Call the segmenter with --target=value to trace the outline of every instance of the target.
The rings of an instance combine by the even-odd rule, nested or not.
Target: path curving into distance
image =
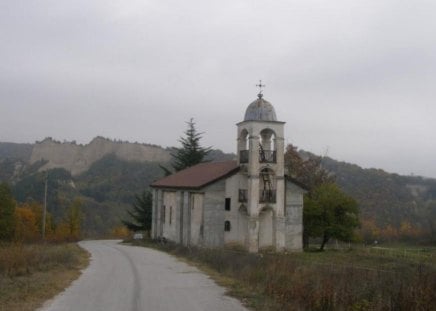
[[[217,285],[207,276],[194,267],[188,265],[165,253],[148,248],[123,245],[114,240],[99,240],[97,241],[81,241],[79,245],[91,253],[90,265],[85,269],[80,277],[68,288],[52,300],[48,302],[39,310],[46,311],[174,311],[247,311],[238,300],[224,295],[225,289]]]

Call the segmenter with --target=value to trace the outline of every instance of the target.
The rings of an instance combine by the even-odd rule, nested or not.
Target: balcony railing
[[[276,203],[276,190],[260,190],[259,202],[262,203]]]
[[[240,153],[240,163],[248,163],[249,157],[249,151],[247,150],[241,150]]]
[[[259,162],[262,163],[276,163],[276,151],[274,150],[259,150]]]
[[[239,189],[239,199],[238,201],[242,203],[244,203],[248,201],[247,196],[247,190],[243,189]]]
[[[259,163],[276,163],[276,151],[274,150],[259,150]],[[240,150],[240,163],[248,163],[249,161],[249,150]]]

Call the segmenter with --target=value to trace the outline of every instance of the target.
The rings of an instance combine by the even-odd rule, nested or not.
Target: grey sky
[[[235,152],[236,123],[242,120],[246,108],[257,96],[256,84],[260,78],[266,83],[265,98],[274,105],[279,120],[286,121],[286,140],[303,149],[367,167],[381,168],[391,172],[436,177],[435,115],[436,111],[436,2],[432,0],[334,0],[262,1],[258,0],[184,1],[151,0],[131,1],[1,0],[0,8],[0,141],[31,142],[50,136],[59,140],[75,140],[85,144],[96,136],[173,146],[186,127],[184,122],[193,116],[199,130],[204,131],[203,143],[230,152]]]

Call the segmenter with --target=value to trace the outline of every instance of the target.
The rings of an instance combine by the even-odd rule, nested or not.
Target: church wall
[[[176,197],[175,218],[175,236],[177,237],[176,242],[179,243],[184,243],[185,230],[186,230],[184,222],[186,210],[185,199],[185,191],[180,190],[176,192]]]
[[[190,195],[188,191],[180,191],[180,197],[179,201],[180,207],[179,220],[178,220],[180,224],[180,240],[183,245],[188,246],[190,241],[190,235],[191,231],[190,228],[190,224],[191,220],[190,219],[191,215],[190,200]]]
[[[225,204],[225,180],[221,180],[216,182],[211,185],[204,188],[204,229],[203,242],[204,246],[211,247],[216,247],[223,246],[224,242],[224,226],[225,218],[224,214]]]
[[[259,248],[272,247],[274,243],[274,219],[273,221],[274,215],[272,208],[268,208],[263,210],[259,213]]]
[[[289,250],[301,251],[303,246],[302,244],[303,224],[303,198],[304,190],[293,184],[289,182],[286,185],[286,199],[285,222],[285,248]]]
[[[160,189],[153,189],[153,198],[152,203],[153,201],[152,214],[152,238],[157,238],[162,237],[163,232],[162,209],[163,204],[162,203],[163,191]]]
[[[177,202],[177,191],[163,191],[163,201],[162,203],[165,210],[163,220],[163,237],[173,241],[179,241],[179,236],[177,230],[177,214],[176,210],[178,209]]]
[[[306,191],[302,189],[296,185],[291,182],[287,182],[286,185],[286,205],[303,205],[303,196]]]
[[[190,195],[190,230],[189,245],[202,245],[204,240],[204,193],[195,193],[191,192]]]
[[[237,243],[243,245],[245,244],[245,236],[247,232],[247,228],[246,213],[241,213],[240,210],[242,204],[245,204],[245,211],[247,203],[243,203],[239,202],[239,189],[247,189],[247,179],[245,175],[240,174],[236,174],[226,179],[225,186],[225,198],[230,198],[231,202],[230,211],[224,211],[225,221],[230,221],[230,231],[224,231],[224,243]]]
[[[154,189],[153,200],[153,236],[158,237],[162,236],[172,241],[186,245],[202,245],[208,247],[217,247],[222,246],[226,243],[238,243],[242,245],[247,245],[248,233],[248,218],[245,204],[239,201],[239,189],[246,189],[247,183],[247,177],[244,173],[240,173],[206,187],[200,191],[180,190],[176,191],[169,189]],[[270,213],[259,215],[259,222],[266,226],[259,232],[259,246],[264,247],[276,243],[277,236],[271,237],[271,230],[284,233],[284,248],[291,250],[302,250],[302,230],[303,198],[304,190],[290,182],[286,182],[285,215],[283,223],[276,223],[277,219],[271,219]],[[231,198],[230,212],[225,210],[225,198]],[[223,229],[226,220],[231,222],[231,229],[228,233]],[[283,249],[281,245],[276,245],[278,250]],[[165,212],[162,211],[165,205]]]
[[[157,238],[157,210],[158,190],[156,189],[152,189],[152,193],[153,197],[152,202],[152,220],[151,237],[154,238],[152,239]]]

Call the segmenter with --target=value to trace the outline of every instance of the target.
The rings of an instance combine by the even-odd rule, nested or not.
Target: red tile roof
[[[236,161],[225,161],[221,162],[213,162],[201,163],[178,172],[151,183],[151,187],[174,188],[201,188],[217,180],[237,172],[239,168]]]

